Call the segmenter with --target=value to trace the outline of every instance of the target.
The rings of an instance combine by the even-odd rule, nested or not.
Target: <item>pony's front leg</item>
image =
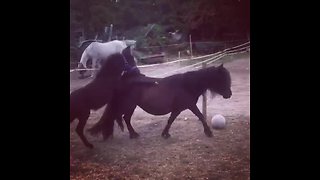
[[[192,106],[191,108],[189,108],[199,119],[202,123],[203,125],[205,134],[209,137],[212,137],[213,136],[212,132],[207,124],[203,115],[200,111],[196,105]]]
[[[171,135],[169,134],[169,130],[173,122],[176,118],[181,112],[182,111],[176,111],[172,112],[168,120],[168,122],[165,128],[162,133],[162,137],[166,139],[170,137]]]
[[[77,118],[79,119],[79,122],[76,128],[76,131],[78,135],[81,139],[85,145],[86,147],[87,145],[87,147],[92,149],[93,147],[93,145],[89,143],[87,139],[84,135],[84,128],[86,124],[88,117],[89,119],[90,112],[91,111],[84,113],[81,117]]]

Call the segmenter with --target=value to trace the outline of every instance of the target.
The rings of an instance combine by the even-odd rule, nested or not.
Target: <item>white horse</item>
[[[97,62],[105,59],[112,54],[117,53],[121,53],[123,49],[127,47],[126,43],[124,41],[114,40],[109,42],[103,43],[97,42],[93,42],[86,48],[82,54],[78,67],[78,68],[82,68],[83,67],[87,69],[88,69],[87,64],[87,62],[90,58],[92,61],[92,68],[97,69],[99,69],[101,65],[101,61],[100,63]],[[97,70],[93,70],[91,76],[92,77],[96,74]]]

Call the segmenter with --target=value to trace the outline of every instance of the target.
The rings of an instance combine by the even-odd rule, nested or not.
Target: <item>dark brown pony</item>
[[[105,111],[99,122],[98,122],[89,130],[93,135],[102,132],[105,139],[112,135],[114,122],[115,119],[124,119],[127,125],[128,130],[130,134],[130,138],[135,138],[139,136],[133,128],[130,122],[133,113],[137,105],[147,112],[154,115],[163,115],[171,113],[167,124],[162,133],[162,137],[166,138],[170,137],[169,130],[172,123],[181,112],[187,109],[191,110],[199,119],[203,123],[204,132],[208,137],[212,137],[212,132],[206,122],[203,115],[198,108],[196,104],[200,96],[207,90],[221,95],[226,99],[231,97],[232,93],[231,88],[231,79],[229,71],[222,64],[218,67],[210,67],[208,68],[170,76],[165,78],[150,78],[142,74],[133,76],[123,80],[122,87],[116,93],[112,101]],[[132,83],[141,80],[157,81],[157,85],[151,86]]]
[[[104,62],[104,63],[94,79],[90,83],[83,87],[74,91],[70,95],[70,124],[73,120],[78,119],[79,121],[76,130],[77,133],[85,145],[90,148],[93,148],[93,145],[89,143],[84,135],[83,130],[85,126],[90,114],[90,110],[96,110],[100,108],[111,101],[111,100],[116,88],[119,86],[120,82],[121,76],[125,68],[125,60],[122,54],[118,53],[110,56]]]

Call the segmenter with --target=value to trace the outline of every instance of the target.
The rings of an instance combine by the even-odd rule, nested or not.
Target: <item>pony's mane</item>
[[[103,62],[101,67],[97,73],[96,78],[106,78],[110,76],[120,76],[122,72],[124,69],[125,61],[121,53],[116,53],[111,55],[105,60],[101,62]]]
[[[190,81],[199,81],[199,79],[203,79],[203,77],[208,75],[209,74],[214,74],[216,72],[217,68],[217,67],[212,66],[207,68],[191,71],[189,71],[181,74],[185,80]]]
[[[123,54],[125,61],[126,59],[125,67],[125,71],[128,75],[128,73],[133,75],[137,75],[141,74],[140,70],[138,69],[135,61],[133,56],[131,52],[131,48],[132,47],[128,46],[122,51],[122,56]]]
[[[187,89],[189,89],[193,91],[202,93],[207,90],[209,90],[213,96],[215,93],[212,87],[217,81],[221,73],[217,73],[219,69],[219,67],[212,66],[210,67],[198,70],[186,72],[182,74],[179,75],[181,75],[183,79],[183,83]],[[223,67],[222,66],[222,71],[227,71],[228,74],[229,72]]]

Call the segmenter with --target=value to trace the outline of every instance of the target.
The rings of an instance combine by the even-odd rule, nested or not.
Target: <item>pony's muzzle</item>
[[[230,91],[222,96],[224,97],[222,98],[227,99],[231,98],[232,94],[232,92]]]

